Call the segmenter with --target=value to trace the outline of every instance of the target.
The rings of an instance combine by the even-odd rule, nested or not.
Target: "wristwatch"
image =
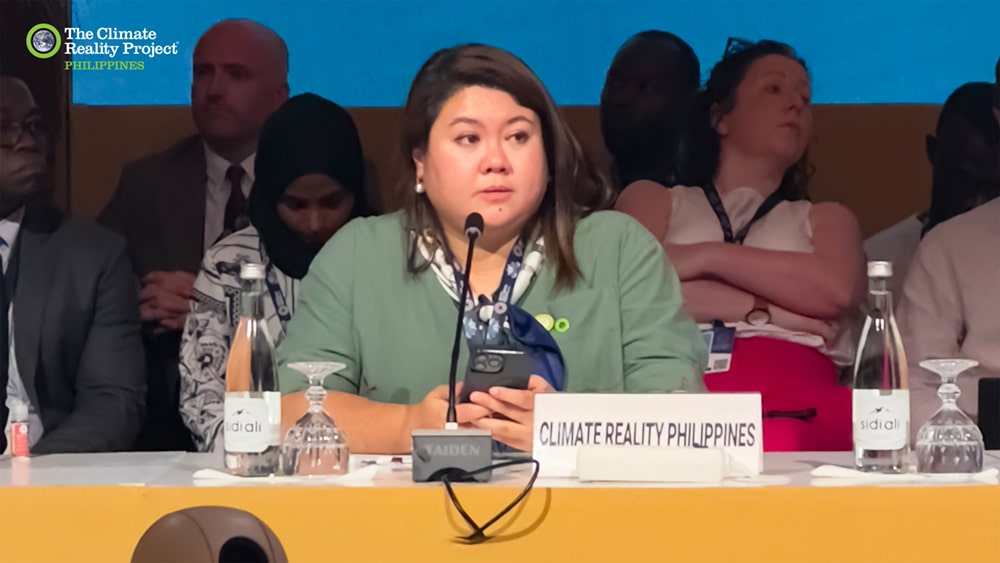
[[[747,314],[745,318],[745,322],[754,326],[759,326],[770,323],[771,317],[767,302],[758,296],[755,296],[753,307]]]

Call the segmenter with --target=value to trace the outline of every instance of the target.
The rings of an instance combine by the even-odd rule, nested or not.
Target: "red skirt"
[[[709,392],[760,392],[762,397],[764,451],[844,451],[852,449],[852,400],[850,388],[837,385],[837,367],[829,358],[813,348],[782,340],[765,337],[735,338],[732,362],[728,372],[705,374],[704,379]],[[803,413],[815,410],[815,416],[804,418],[768,417],[767,413]]]

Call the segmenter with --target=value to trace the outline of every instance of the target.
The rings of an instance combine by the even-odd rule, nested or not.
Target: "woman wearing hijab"
[[[269,296],[263,303],[268,330],[277,343],[283,338],[285,326],[296,309],[299,285],[317,252],[349,219],[369,214],[364,191],[364,165],[359,136],[350,115],[339,105],[313,94],[303,94],[290,99],[270,117],[262,129],[255,164],[255,180],[248,203],[251,225],[219,241],[207,251],[198,276],[182,341],[180,357],[181,388],[179,409],[199,451],[212,451],[222,435],[225,369],[231,338],[239,321],[240,267],[244,262],[264,263]]]

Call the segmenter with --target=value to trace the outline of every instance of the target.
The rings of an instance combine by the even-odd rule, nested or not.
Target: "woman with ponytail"
[[[852,358],[836,354],[841,319],[855,311],[865,294],[864,259],[860,229],[851,211],[836,203],[810,203],[806,189],[809,173],[806,150],[812,129],[809,75],[792,48],[776,41],[731,42],[697,100],[685,142],[688,150],[679,173],[683,184],[670,189],[646,180],[630,185],[619,198],[617,208],[639,220],[662,244],[681,280],[686,310],[720,341],[732,340],[730,363],[713,365],[705,376],[706,387],[713,392],[761,392],[763,403],[765,451],[851,449],[851,402],[849,389],[837,386],[837,363],[850,364]]]

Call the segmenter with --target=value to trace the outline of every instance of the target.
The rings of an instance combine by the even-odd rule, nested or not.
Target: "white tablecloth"
[[[0,456],[0,487],[21,486],[101,486],[116,485],[127,486],[174,487],[234,485],[232,481],[216,482],[193,479],[194,472],[206,468],[222,469],[221,454],[201,454],[177,452],[129,452],[102,454],[63,454],[14,459],[9,456]],[[753,486],[815,486],[816,480],[808,473],[818,466],[827,464],[852,467],[851,452],[795,452],[791,453],[766,453],[764,459],[764,475],[758,480],[727,480],[722,486],[740,487]],[[376,461],[380,468],[373,480],[344,483],[345,486],[400,487],[439,486],[434,484],[412,483],[408,465],[389,462],[389,458],[376,456],[352,456],[352,470]],[[536,482],[535,487],[618,488],[702,487],[719,485],[663,483],[582,483],[574,479],[540,479]],[[527,477],[526,470],[497,472],[489,486],[519,486]],[[921,483],[866,483],[865,486],[958,486],[984,483],[942,483],[929,481]],[[259,486],[289,486],[289,482],[270,483],[265,479],[247,479],[235,485]],[[1000,451],[986,452],[985,467],[1000,467]],[[304,479],[291,485],[311,486],[321,483]]]

